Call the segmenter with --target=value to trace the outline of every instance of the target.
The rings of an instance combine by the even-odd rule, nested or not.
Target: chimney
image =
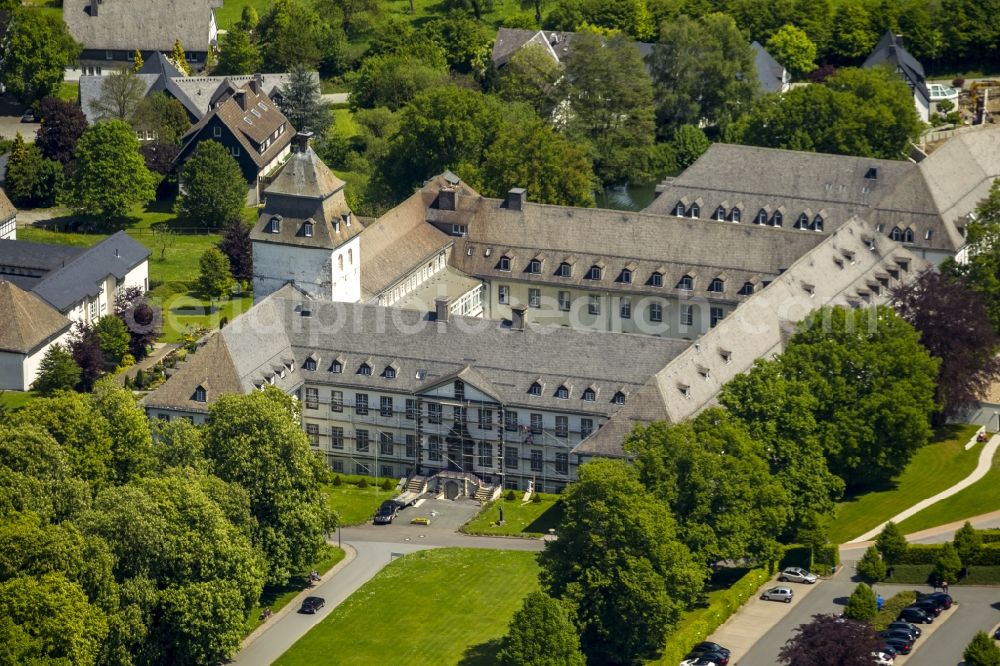
[[[439,322],[449,322],[449,311],[450,301],[448,297],[440,296],[435,299],[435,304],[436,320]]]
[[[257,95],[261,95],[263,92],[263,79],[261,73],[255,73],[253,76],[253,90]]]
[[[246,91],[242,89],[238,89],[233,93],[233,97],[241,109],[245,111],[247,110],[247,106]]]
[[[514,211],[520,211],[523,209],[523,205],[527,200],[527,192],[525,188],[513,188],[508,192],[507,199],[507,209]]]
[[[522,304],[511,307],[511,326],[512,330],[524,331],[525,330],[527,306]]]
[[[451,187],[442,187],[439,192],[438,203],[438,208],[441,210],[456,210],[456,190]]]
[[[310,131],[300,131],[296,133],[294,140],[295,142],[295,151],[299,153],[305,153],[308,148],[310,139],[315,135]]]

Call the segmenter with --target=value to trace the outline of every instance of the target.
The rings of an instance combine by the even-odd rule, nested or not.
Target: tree
[[[585,31],[574,39],[574,57],[566,64],[567,96],[568,108],[565,129],[567,137],[587,146],[594,165],[594,171],[603,184],[644,182],[652,178],[646,167],[655,129],[652,85],[637,47],[623,36],[604,38]]]
[[[868,55],[876,44],[878,36],[872,29],[872,22],[868,11],[862,3],[856,0],[839,3],[834,13],[833,22],[833,36],[831,48],[832,54],[845,61],[860,59]]]
[[[144,60],[141,51],[138,49],[136,49],[133,55],[133,70],[137,73],[141,71],[144,65]]]
[[[130,338],[128,351],[137,361],[145,358],[158,337],[162,316],[159,307],[150,304],[146,295],[140,287],[128,287],[116,295],[115,302],[115,315],[124,322],[129,332]]]
[[[162,92],[155,92],[145,97],[140,101],[130,119],[132,125],[134,129],[152,133],[159,144],[171,144],[179,146],[182,138],[191,125],[187,112],[178,100],[168,96]]]
[[[448,64],[452,69],[460,73],[473,73],[481,77],[484,74],[493,40],[490,33],[479,21],[459,12],[453,12],[445,16],[428,22],[425,27],[428,36],[444,50]]]
[[[234,27],[252,34],[257,27],[260,21],[257,10],[251,5],[247,5],[242,8],[240,21]]]
[[[865,552],[857,565],[857,571],[862,580],[870,584],[873,584],[885,580],[887,573],[886,563],[882,558],[876,546],[870,546]]]
[[[898,286],[893,293],[896,311],[920,333],[920,342],[940,363],[936,385],[936,402],[941,406],[943,418],[956,417],[973,406],[985,392],[992,382],[1000,378],[1000,360],[994,355],[1000,343],[994,330],[982,295],[969,289],[962,281],[929,269],[915,281]]]
[[[965,666],[1000,666],[1000,649],[987,633],[981,631],[977,631],[972,640],[963,652],[963,657]]]
[[[198,279],[198,285],[201,292],[205,295],[214,299],[229,295],[234,283],[226,256],[216,248],[210,248],[201,255],[200,264],[200,273]]]
[[[876,651],[881,644],[874,631],[867,623],[839,618],[833,615],[816,614],[810,623],[799,625],[794,636],[788,640],[779,652],[779,663],[798,666],[825,666],[835,664],[839,666],[860,666],[872,663],[871,654]]]
[[[186,76],[190,76],[191,72],[190,67],[187,61],[187,57],[184,49],[179,39],[176,39],[172,51],[170,58],[171,62]]]
[[[73,326],[68,343],[69,349],[75,361],[81,370],[80,384],[77,388],[83,391],[89,391],[103,372],[105,363],[100,344],[100,340],[92,326],[78,322]]]
[[[65,167],[73,161],[76,144],[88,126],[86,118],[78,105],[52,97],[45,97],[40,104],[40,112],[41,124],[37,132],[35,144],[45,158],[58,161]]]
[[[30,104],[45,97],[54,95],[63,79],[65,68],[76,61],[83,47],[73,40],[60,16],[38,11],[32,7],[19,7],[14,9],[6,29],[4,42],[0,56],[0,79],[8,92],[14,95],[21,103]]]
[[[226,481],[238,484],[250,494],[250,514],[256,519],[251,526],[252,542],[265,556],[268,568],[265,577],[268,583],[284,584],[294,572],[304,570],[314,559],[328,532],[336,527],[336,519],[319,487],[326,475],[322,461],[312,453],[307,436],[301,429],[297,404],[279,390],[267,386],[266,391],[255,391],[248,395],[223,395],[210,407],[210,419],[205,434],[205,454],[215,475]]]
[[[855,310],[838,307],[816,310],[800,323],[779,361],[785,374],[804,383],[817,400],[814,416],[817,423],[817,432],[831,471],[850,484],[861,486],[887,480],[898,473],[916,450],[928,441],[931,433],[929,417],[935,408],[933,398],[937,361],[920,345],[917,332],[887,306]]]
[[[54,344],[47,349],[40,364],[38,376],[32,385],[32,389],[46,396],[58,391],[64,390],[69,391],[74,389],[80,380],[80,368],[67,349],[60,344]]]
[[[949,542],[947,542],[942,545],[939,553],[936,559],[932,575],[936,581],[956,581],[962,569],[962,562],[954,545]]]
[[[444,84],[447,80],[448,74],[442,58],[440,63],[426,60],[402,53],[389,53],[370,56],[363,61],[354,81],[349,101],[353,109],[373,109],[379,107],[385,107],[394,111],[404,106],[422,92]]]
[[[534,18],[536,26],[541,26],[542,20],[542,10],[544,6],[548,4],[548,0],[520,0],[520,5],[522,9],[534,9]]]
[[[710,147],[711,143],[702,129],[693,125],[684,124],[679,126],[674,130],[673,137],[670,143],[673,149],[678,169],[685,169],[696,161]]]
[[[292,126],[301,131],[310,131],[319,136],[324,136],[331,123],[332,119],[330,107],[321,101],[319,82],[308,71],[298,66],[292,69],[289,80],[282,89],[282,94],[280,100],[280,107]]]
[[[107,423],[111,441],[110,469],[112,483],[122,485],[146,475],[152,466],[152,436],[149,421],[132,392],[119,386],[112,378],[104,378],[96,383],[92,396],[93,405],[96,411]]]
[[[219,229],[231,219],[240,218],[246,201],[247,183],[239,164],[222,144],[213,140],[201,141],[185,163],[180,174],[181,194],[177,203],[178,213],[192,223],[212,229]]]
[[[220,40],[220,53],[218,61],[213,73],[217,75],[242,75],[254,73],[260,71],[262,66],[262,57],[259,49],[253,40],[249,30],[233,26]]]
[[[815,43],[811,41],[805,31],[793,25],[786,24],[767,41],[766,46],[769,53],[792,73],[797,76],[807,74],[816,68],[817,49]]]
[[[86,130],[77,144],[76,165],[73,176],[73,188],[70,195],[73,206],[82,213],[110,217],[123,217],[136,205],[151,201],[155,195],[153,178],[138,151],[138,143],[134,131],[123,120],[100,121]],[[115,183],[115,188],[108,187],[108,183]]]
[[[105,363],[105,370],[112,371],[118,367],[122,359],[129,349],[130,337],[128,329],[123,321],[116,316],[108,314],[102,317],[93,325],[94,331],[97,336]]]
[[[651,74],[656,87],[657,119],[660,135],[669,136],[677,126],[684,124],[700,126],[703,122],[722,128],[746,112],[759,93],[754,54],[748,40],[729,17],[721,14],[711,14],[696,20],[685,16],[663,24],[659,40],[649,60]]]
[[[950,276],[958,277],[970,289],[980,294],[984,299],[994,330],[1000,334],[1000,179],[995,179],[992,184],[987,197],[978,203],[975,213],[975,220],[967,225],[966,243],[969,248],[967,260],[961,263],[948,259],[942,266],[942,272]]]
[[[658,650],[664,643],[666,632],[701,592],[707,569],[696,564],[689,550],[677,539],[675,521],[666,507],[643,487],[633,466],[622,460],[595,460],[579,468],[579,480],[568,487],[563,498],[565,513],[557,541],[551,542],[540,556],[542,590],[573,605],[583,651],[593,663],[626,664]]]
[[[708,409],[690,421],[677,424],[658,422],[636,428],[625,440],[625,449],[634,455],[640,481],[649,491],[668,506],[677,521],[679,538],[703,561],[713,563],[720,560],[750,558],[759,561],[772,561],[780,558],[780,547],[775,538],[784,531],[788,515],[788,496],[781,484],[773,477],[763,457],[765,452],[760,443],[752,440],[744,426],[722,409]]]
[[[958,555],[962,563],[963,567],[968,568],[974,558],[980,551],[982,547],[982,535],[976,530],[972,526],[970,522],[966,521],[963,526],[954,533],[953,544]]]
[[[544,21],[544,28],[571,31],[578,31],[582,28],[596,27],[608,33],[615,32],[625,33],[635,39],[648,40],[654,38],[656,26],[653,22],[646,0],[622,0],[612,3],[601,0],[560,0]]]
[[[253,281],[253,260],[252,243],[250,237],[250,226],[239,218],[232,218],[228,224],[222,238],[217,247],[228,258],[231,276],[240,283]]]
[[[528,44],[513,55],[499,74],[497,93],[501,98],[511,102],[524,102],[530,105],[543,120],[551,121],[554,112],[563,97],[562,83],[564,74],[562,65],[552,57],[545,47],[537,44]]]
[[[91,110],[101,119],[109,119],[128,120],[132,116],[145,94],[145,85],[132,68],[121,68],[103,77],[101,81],[101,90],[98,97],[90,101]]]
[[[543,592],[533,592],[525,598],[522,608],[514,614],[498,655],[498,662],[505,666],[584,666],[585,660],[579,646],[579,637],[564,605]]]
[[[843,615],[846,618],[862,622],[868,622],[874,619],[877,613],[877,602],[875,594],[870,586],[861,581],[856,587],[850,596],[845,607]]]
[[[346,37],[340,25],[332,25],[319,16],[312,6],[303,0],[276,0],[268,11],[261,19],[256,32],[261,49],[266,71],[289,71],[297,65],[307,69],[320,69],[331,75],[341,73],[346,65]]]
[[[162,143],[155,141],[144,142],[139,149],[145,164],[151,173],[166,175],[170,173],[174,162],[181,149],[177,144]]]
[[[63,181],[63,166],[52,160],[45,159],[36,145],[25,143],[18,132],[15,137],[7,167],[5,182],[5,190],[14,204],[20,206],[49,206],[53,204]]]
[[[875,541],[875,546],[888,566],[892,566],[899,562],[905,554],[908,547],[906,539],[896,523],[889,521],[885,525]]]

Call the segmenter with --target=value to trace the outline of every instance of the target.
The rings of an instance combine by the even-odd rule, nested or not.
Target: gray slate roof
[[[884,65],[889,66],[892,70],[900,72],[911,87],[916,87],[925,99],[929,99],[929,95],[925,81],[925,73],[922,64],[905,49],[902,38],[890,30],[885,33],[876,45],[872,52],[862,64],[862,68],[869,68]]]
[[[757,73],[763,92],[768,93],[781,92],[787,84],[787,71],[784,66],[777,62],[758,41],[754,41],[751,45],[755,55],[755,65]]]
[[[70,328],[71,322],[58,311],[36,295],[22,289],[6,280],[0,280],[0,351],[29,354]]]
[[[92,11],[94,0],[63,0],[63,18],[73,38],[89,50],[154,50],[170,52],[176,40],[180,40],[186,52],[205,52],[209,50],[210,27],[214,8],[222,7],[222,0],[99,0],[97,15]]]

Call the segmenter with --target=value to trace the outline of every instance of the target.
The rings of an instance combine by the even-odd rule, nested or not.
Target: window
[[[441,461],[442,459],[441,443],[439,437],[433,435],[429,437],[428,448],[428,459],[431,461]]]
[[[658,303],[651,303],[649,306],[649,320],[652,322],[663,322],[662,305]]]
[[[872,180],[877,179],[877,175],[878,171],[877,167],[869,167],[866,172],[865,179]]]
[[[393,455],[394,449],[394,437],[392,432],[379,432],[379,451],[380,455],[390,456]]]
[[[568,474],[569,462],[569,454],[565,452],[557,452],[555,455],[555,469],[557,474],[565,475]]]
[[[528,391],[529,395],[536,396],[540,396],[542,391],[541,384],[537,382],[533,382],[530,386]]]
[[[744,296],[748,296],[753,294],[755,289],[754,284],[750,282],[745,282],[737,294]]]
[[[812,230],[819,232],[822,232],[824,229],[824,220],[820,215],[816,215],[813,221]]]
[[[798,217],[796,222],[793,228],[800,229],[808,229],[809,225],[809,221],[808,217],[805,213],[801,213]]]
[[[408,420],[414,420],[416,413],[416,399],[405,399],[405,418]]]
[[[354,473],[357,475],[368,475],[369,471],[368,466],[361,463],[355,463],[354,468]]]
[[[509,272],[511,263],[510,257],[504,255],[500,257],[497,265],[497,269],[501,271],[505,271]]]
[[[333,426],[331,429],[331,448],[341,450],[344,448],[344,431],[343,427],[337,426]]]
[[[355,412],[359,415],[368,415],[368,395],[364,393],[358,393],[355,397]]]
[[[457,406],[453,408],[453,420],[455,424],[460,424],[464,425],[467,421],[467,411],[465,407],[459,407]]]
[[[505,467],[509,470],[517,470],[519,466],[518,463],[518,457],[519,453],[517,447],[512,445],[506,445],[504,449],[504,455]]]
[[[306,237],[313,237],[313,227],[312,223],[306,222],[303,225],[303,235]]]
[[[412,459],[416,457],[416,450],[415,435],[405,435],[405,457]]]
[[[593,419],[589,418],[581,418],[580,434],[581,438],[586,438],[592,433],[594,428],[593,423]]]
[[[620,275],[619,281],[624,284],[632,284],[632,271],[628,269],[623,269]]]
[[[592,402],[596,400],[596,393],[594,389],[588,387],[583,391],[582,398],[585,401]]]
[[[711,281],[708,290],[710,292],[720,293],[724,291],[724,281],[719,278],[716,278]]]
[[[356,432],[356,451],[361,452],[369,452],[369,434],[368,430],[362,429],[358,429]]]
[[[541,260],[533,259],[529,261],[526,272],[533,274],[539,274],[541,271]]]
[[[318,396],[318,388],[305,388],[305,407],[308,409],[317,409],[319,401]]]
[[[655,287],[663,287],[663,274],[659,272],[653,272],[650,278],[649,285]]]
[[[570,292],[566,291],[558,291],[558,306],[560,311],[570,311],[571,307]]]
[[[555,396],[556,398],[565,400],[569,398],[569,389],[565,386],[560,386],[557,390]]]
[[[571,277],[572,268],[570,264],[566,262],[562,262],[559,266],[557,273],[557,277]]]
[[[569,428],[568,417],[558,415],[556,416],[555,431],[555,435],[558,437],[568,437]]]
[[[591,280],[602,280],[602,270],[600,266],[594,265],[589,268],[586,275],[586,279]]]
[[[372,373],[372,369],[370,365],[364,362],[359,368],[357,374],[365,376],[370,376]]]
[[[231,152],[232,156],[237,157],[239,156],[241,151],[239,147],[232,147]]]
[[[216,138],[220,138],[222,135],[222,128],[219,126],[214,126],[213,129],[213,137]]]
[[[685,275],[681,277],[676,286],[677,289],[689,291],[693,289],[693,279],[690,275]]]
[[[543,451],[539,449],[532,449],[530,453],[530,467],[531,471],[539,472],[542,471],[543,465]]]
[[[331,364],[330,369],[329,367],[329,372],[334,373],[342,373],[343,369],[343,364],[338,360],[334,360]]]
[[[482,430],[492,430],[493,426],[493,413],[491,409],[481,408],[479,410],[479,428]]]
[[[619,303],[620,307],[620,318],[625,319],[631,319],[631,299],[626,297],[621,298]]]
[[[428,403],[428,422],[432,424],[440,424],[442,421],[442,405],[438,403]]]
[[[726,212],[725,207],[720,205],[715,211],[712,218],[716,221],[724,221],[726,217]]]
[[[685,213],[685,207],[683,203],[679,201],[675,206],[673,210],[673,215],[679,217],[683,217]]]
[[[612,404],[619,405],[623,405],[625,402],[625,395],[620,391],[615,393],[612,399]]]
[[[781,227],[783,224],[783,214],[779,211],[775,211],[771,218],[771,223],[770,221],[771,226],[777,227]]]
[[[731,222],[736,223],[741,223],[741,212],[739,208],[733,208],[730,214],[730,218]]]
[[[540,302],[541,296],[540,289],[534,288],[529,288],[529,296],[528,303],[529,307],[534,308],[540,308]]]
[[[392,477],[394,474],[392,465],[381,465],[380,470],[381,476],[386,477]]]
[[[762,225],[767,224],[768,214],[764,209],[760,209],[755,219],[755,224]]]
[[[498,288],[498,304],[509,304],[509,287],[505,285],[499,285]]]
[[[912,229],[908,228],[904,230],[902,240],[905,243],[914,243],[914,234]]]
[[[333,460],[332,463],[332,468],[334,472],[339,473],[344,473],[344,462],[341,460]]]
[[[395,379],[397,374],[395,368],[391,366],[387,366],[384,370],[382,374],[383,378],[390,379]]]
[[[680,321],[681,325],[689,326],[693,325],[694,313],[694,306],[690,305],[682,305],[680,313]]]
[[[898,227],[893,227],[890,233],[890,238],[895,241],[902,241],[903,231]]]
[[[89,317],[91,321],[97,319],[98,307],[98,301],[99,300],[95,299],[89,302]]]
[[[465,383],[461,380],[455,380],[453,384],[453,394],[456,400],[465,400]]]
[[[311,446],[315,447],[319,447],[319,426],[316,424],[306,424],[306,433],[309,438]]]
[[[113,51],[111,50],[106,50],[105,56],[107,61],[108,60],[112,60],[113,58]]]
[[[205,388],[201,386],[197,386],[194,392],[194,401],[203,403],[207,401],[207,397]]]
[[[600,302],[600,296],[591,294],[588,300],[588,311],[590,315],[599,315],[601,311]]]
[[[931,240],[933,235],[933,230],[929,229],[925,232],[925,237],[924,235],[925,240]]]
[[[724,317],[724,309],[720,307],[710,307],[710,325],[713,329]]]
[[[541,434],[543,431],[543,415],[538,413],[530,413],[530,430],[532,434]]]
[[[696,203],[692,203],[688,210],[688,216],[693,219],[698,219],[700,216],[700,206]]]
[[[315,359],[310,357],[305,360],[303,364],[303,368],[308,371],[315,371],[317,365]]]
[[[392,417],[394,413],[393,397],[389,396],[380,396],[380,416],[385,417]]]
[[[493,468],[493,447],[491,443],[481,442],[478,445],[478,462],[480,467],[485,468]]]
[[[331,412],[343,412],[343,392],[338,390],[331,390]]]
[[[504,411],[504,430],[513,432],[518,430],[519,422],[518,413],[512,410]]]

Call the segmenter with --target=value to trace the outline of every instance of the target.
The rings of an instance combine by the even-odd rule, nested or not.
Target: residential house
[[[759,42],[755,41],[750,45],[754,52],[755,65],[762,92],[767,93],[782,93],[787,91],[791,84],[791,75],[785,67],[776,61],[766,49]]]
[[[10,281],[0,278],[0,390],[27,391],[36,379],[41,361],[49,347],[54,344],[66,342],[72,322],[57,310],[37,295],[23,289]]]
[[[931,98],[926,81],[924,69],[921,63],[904,48],[902,37],[888,30],[879,41],[872,52],[862,64],[862,68],[870,68],[880,66],[887,66],[900,75],[913,92],[914,102],[921,120],[928,123],[931,104]]]
[[[256,77],[220,100],[182,139],[183,146],[173,165],[174,170],[178,170],[202,141],[213,140],[221,143],[239,164],[248,184],[247,205],[258,205],[262,191],[290,153],[290,146],[295,132],[284,115],[267,94],[261,77]]]
[[[137,49],[146,60],[156,53],[172,53],[176,41],[180,42],[185,51],[189,67],[193,70],[205,69],[209,52],[216,46],[218,32],[214,10],[222,6],[222,0],[62,0],[63,18],[73,39],[83,45],[79,66],[82,74],[106,74],[111,70],[131,65]]]

